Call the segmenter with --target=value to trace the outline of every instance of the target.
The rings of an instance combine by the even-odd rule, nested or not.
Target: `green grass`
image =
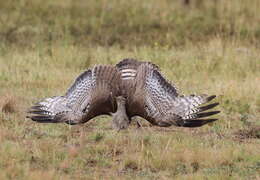
[[[192,0],[192,6],[188,8],[183,6],[180,0],[164,0],[160,1],[152,0],[145,0],[141,2],[134,0],[125,1],[109,0],[111,1],[103,0],[98,1],[94,0],[85,1],[83,0],[65,0],[61,2],[52,1],[48,0],[43,2],[39,0],[32,1],[26,0],[0,1],[0,37],[1,43],[7,43],[13,45],[19,45],[25,47],[33,47],[41,42],[46,42],[48,45],[55,42],[64,44],[72,42],[78,45],[85,46],[101,45],[104,46],[119,45],[122,49],[126,46],[145,45],[153,46],[156,44],[167,46],[180,46],[198,41],[207,41],[214,36],[220,36],[226,39],[231,39],[239,40],[259,45],[260,31],[260,25],[259,20],[260,14],[259,10],[260,4],[259,0],[252,0],[249,2],[242,0],[214,0],[210,1],[196,0]]]
[[[259,0],[245,1],[219,1],[215,5],[213,1],[205,1],[193,0],[190,7],[184,7],[180,1],[132,1],[90,1],[86,3],[79,1],[6,1],[0,1],[0,135],[0,179],[174,179],[260,179],[260,142],[259,138],[260,116],[260,56],[259,44],[260,40],[259,11]],[[149,127],[147,122],[142,119],[143,129],[138,129],[134,123],[129,129],[118,133],[111,128],[111,117],[98,117],[84,125],[74,126],[63,124],[38,124],[25,118],[27,109],[35,102],[44,97],[63,94],[79,73],[96,64],[114,64],[126,57],[148,60],[159,65],[164,75],[178,86],[184,94],[195,93],[216,94],[220,105],[217,109],[221,110],[217,122],[197,129]]]

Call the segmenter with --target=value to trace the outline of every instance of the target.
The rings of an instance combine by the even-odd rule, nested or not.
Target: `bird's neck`
[[[126,112],[125,103],[125,101],[117,100],[117,111],[120,111],[123,112],[121,111]]]

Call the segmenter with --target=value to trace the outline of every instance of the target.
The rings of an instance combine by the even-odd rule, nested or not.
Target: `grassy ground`
[[[206,1],[193,0],[190,7],[184,7],[180,1],[140,1],[135,0],[125,1],[70,1],[0,1],[0,148],[0,179],[171,179],[260,179],[260,76],[260,22],[259,0],[243,1],[232,0]],[[142,121],[144,127],[140,129],[136,128],[135,123],[127,130],[116,133],[111,127],[111,117],[98,117],[86,124],[78,126],[70,126],[63,124],[38,124],[25,118],[28,107],[41,98],[56,95],[63,94],[78,74],[87,68],[99,63],[114,64],[126,56],[151,61],[159,65],[166,76],[175,83],[184,94],[195,93],[217,94],[217,101],[221,103],[218,109],[222,111],[218,116],[220,120],[213,124],[197,129],[149,127],[148,123]]]

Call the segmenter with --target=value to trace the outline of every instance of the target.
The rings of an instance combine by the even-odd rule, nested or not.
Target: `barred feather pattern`
[[[165,115],[169,109],[171,107],[172,103],[178,95],[177,90],[172,86],[164,79],[162,77],[160,73],[150,67],[150,71],[147,72],[146,80],[145,85],[145,90],[148,91],[148,95],[146,97],[146,103],[148,107],[150,107],[148,114],[151,116],[157,117],[159,115],[163,114]]]
[[[207,95],[191,95],[187,96],[180,96],[174,99],[176,100],[172,101],[172,106],[170,110],[172,112],[173,112],[178,115],[184,119],[192,119],[196,118],[196,113],[199,112],[199,108],[198,107],[202,104],[207,102],[206,97],[207,99]]]
[[[95,76],[94,71],[96,67],[95,67],[93,71],[89,70],[86,71],[79,76],[75,81],[71,87],[67,92],[65,96],[67,100],[67,104],[66,105],[71,108],[73,108],[78,105],[78,107],[73,110],[76,111],[84,108],[88,105],[83,103],[85,100],[85,102],[89,102],[90,97],[89,90],[95,87]]]
[[[49,98],[44,99],[31,107],[29,111],[30,115],[26,117],[28,117],[35,121],[40,122],[51,122],[49,123],[65,122],[71,124],[82,123],[92,118],[97,115],[106,113],[107,115],[113,107],[111,100],[112,91],[116,96],[118,88],[115,86],[116,82],[119,83],[120,75],[117,71],[115,67],[111,66],[105,66],[99,65],[82,73],[74,82],[68,90],[64,96],[57,96]]]
[[[67,106],[67,98],[66,98],[63,96],[55,96],[53,97],[52,97],[44,99],[36,105],[41,106],[41,108],[39,109],[43,110],[43,114],[45,114],[53,116],[56,114],[60,112],[64,112],[72,110]]]
[[[218,113],[221,111],[216,111],[204,112],[213,108],[218,105],[218,103],[208,104],[210,105],[200,106],[203,104],[207,103],[216,97],[215,95],[211,96],[203,95],[187,95],[189,96],[180,95],[174,85],[170,84],[159,72],[150,65],[144,64],[140,68],[137,72],[141,74],[137,76],[136,82],[141,81],[140,79],[144,79],[144,87],[140,86],[137,91],[141,92],[144,91],[144,106],[146,113],[145,118],[150,119],[154,123],[160,126],[167,126],[172,125],[188,127],[198,127],[210,122],[217,120],[218,119],[201,119],[199,118],[211,116]]]
[[[159,70],[159,67],[156,65],[150,62],[144,62],[138,61],[135,59],[127,58],[122,60],[115,66],[120,70],[121,74],[122,81],[123,80],[134,80],[136,78],[137,72],[137,68],[142,64],[148,64],[152,66],[155,69]]]

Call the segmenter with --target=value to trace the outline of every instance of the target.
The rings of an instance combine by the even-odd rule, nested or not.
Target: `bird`
[[[185,95],[181,94],[174,84],[169,82],[168,80],[164,78],[158,66],[150,62],[144,62],[129,58],[126,58],[119,62],[116,66],[120,73],[121,77],[121,93],[125,98],[125,103],[124,101],[127,116],[130,121],[134,117],[139,116],[151,123],[152,125],[164,127],[174,126],[181,127],[199,127],[217,120],[216,118],[207,118],[210,116],[220,113],[220,111],[207,111],[219,105],[219,103],[215,103],[207,104],[217,96],[215,95],[209,96],[205,94],[197,95],[192,94],[190,95]]]
[[[92,68],[88,69],[77,77],[74,82],[64,95],[46,98],[36,103],[28,109],[28,114],[27,118],[40,123],[66,123],[72,125],[85,123],[97,116],[102,115],[111,115],[115,114],[115,120],[120,113],[116,113],[117,109],[121,110],[122,107],[117,108],[118,101],[123,101],[123,97],[120,94],[120,85],[121,79],[120,74],[117,68],[111,65],[97,65]],[[119,125],[118,129],[123,129],[125,125]]]
[[[126,105],[125,107],[126,102],[126,98],[121,95],[121,96],[116,97],[117,109],[115,113],[110,113],[112,117],[112,126],[115,130],[119,131],[123,129],[127,129],[130,123],[130,120],[126,113]]]
[[[221,111],[207,111],[220,104],[218,103],[206,104],[216,97],[215,95],[209,96],[204,94],[200,95],[196,95],[192,94],[187,96],[180,94],[175,86],[163,77],[158,66],[150,62],[144,62],[129,58],[124,59],[114,66],[108,65],[97,65],[92,68],[87,70],[77,77],[72,85],[63,96],[57,96],[46,98],[36,103],[29,109],[27,118],[40,123],[66,123],[72,125],[85,123],[97,116],[102,115],[112,115],[112,125],[116,130],[126,129],[129,125],[134,117],[139,116],[145,119],[153,125],[165,127],[171,126],[190,127],[199,127],[203,125],[217,120],[216,118],[202,119],[218,113]]]

